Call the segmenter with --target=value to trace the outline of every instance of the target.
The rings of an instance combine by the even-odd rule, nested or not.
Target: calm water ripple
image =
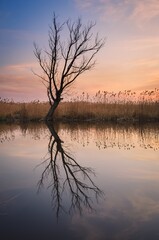
[[[86,240],[125,239],[137,239],[151,240],[159,239],[159,156],[159,124],[147,124],[140,126],[136,125],[89,124],[60,124],[53,126],[48,126],[41,124],[17,125],[0,124],[0,233],[3,240],[8,240],[12,239],[21,240],[30,239],[82,239]]]

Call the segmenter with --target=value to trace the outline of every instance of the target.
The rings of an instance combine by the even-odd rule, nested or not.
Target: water
[[[10,125],[0,124],[0,131],[0,233],[1,239],[6,240],[14,239],[18,240],[33,239],[81,239],[85,240],[126,239],[154,239],[159,239],[159,124],[152,125],[150,124],[141,126],[101,124],[71,124],[73,125],[62,124],[48,127],[43,124],[17,125]]]

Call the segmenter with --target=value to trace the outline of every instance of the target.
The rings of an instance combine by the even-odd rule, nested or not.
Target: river
[[[0,124],[0,227],[0,235],[2,240],[29,240],[36,239],[41,240],[46,239],[93,240],[130,239],[159,240],[159,234],[159,124],[130,125],[118,124],[87,123],[79,124],[62,124],[47,126],[41,123],[33,124]]]

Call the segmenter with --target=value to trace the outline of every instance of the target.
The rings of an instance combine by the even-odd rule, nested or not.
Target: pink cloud
[[[46,92],[45,88],[35,75],[31,72],[31,66],[37,67],[37,65],[36,64],[32,64],[28,63],[30,64],[14,65],[2,67],[1,66],[0,83],[0,87],[1,85],[0,92],[0,96],[3,98],[8,98],[18,100],[27,100],[27,101],[36,99],[45,98]]]
[[[75,0],[78,5],[79,6],[86,9],[90,9],[90,7],[96,11],[102,18],[108,20],[111,16],[111,20],[128,19],[136,21],[143,22],[148,21],[159,15],[159,4],[158,0],[122,0],[114,2],[115,1],[107,0],[95,0],[97,1],[91,0]]]
[[[159,4],[158,0],[142,0],[138,1],[136,0],[134,5],[134,9],[132,14],[132,18],[136,19],[136,18],[141,21],[148,21],[152,19],[157,16],[159,16]]]

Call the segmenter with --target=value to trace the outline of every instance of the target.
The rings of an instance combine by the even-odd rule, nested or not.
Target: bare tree
[[[104,39],[99,39],[98,34],[94,35],[93,30],[95,23],[91,22],[84,26],[80,18],[76,21],[72,22],[69,20],[61,24],[57,20],[56,14],[54,14],[51,25],[49,29],[48,38],[48,49],[43,51],[34,42],[34,53],[43,72],[43,75],[37,75],[41,78],[47,89],[47,93],[50,105],[50,108],[46,116],[45,120],[49,121],[53,120],[54,113],[61,100],[63,99],[63,95],[70,86],[74,83],[78,76],[87,71],[93,68],[95,64],[94,57],[103,46],[104,44]]]
[[[38,183],[38,192],[42,188],[46,180],[48,180],[49,184],[48,188],[51,188],[52,200],[52,205],[56,212],[57,220],[61,210],[71,213],[71,211],[76,210],[81,214],[82,214],[83,209],[93,210],[93,194],[98,201],[98,198],[103,196],[103,192],[98,188],[90,176],[95,172],[91,168],[82,166],[79,164],[64,145],[64,143],[58,135],[54,128],[54,126],[50,124],[47,124],[51,134],[50,139],[48,145],[48,154],[42,164],[45,164],[45,167],[41,175],[41,177]],[[70,205],[66,209],[64,206],[64,201],[63,196],[69,192],[70,201]]]

